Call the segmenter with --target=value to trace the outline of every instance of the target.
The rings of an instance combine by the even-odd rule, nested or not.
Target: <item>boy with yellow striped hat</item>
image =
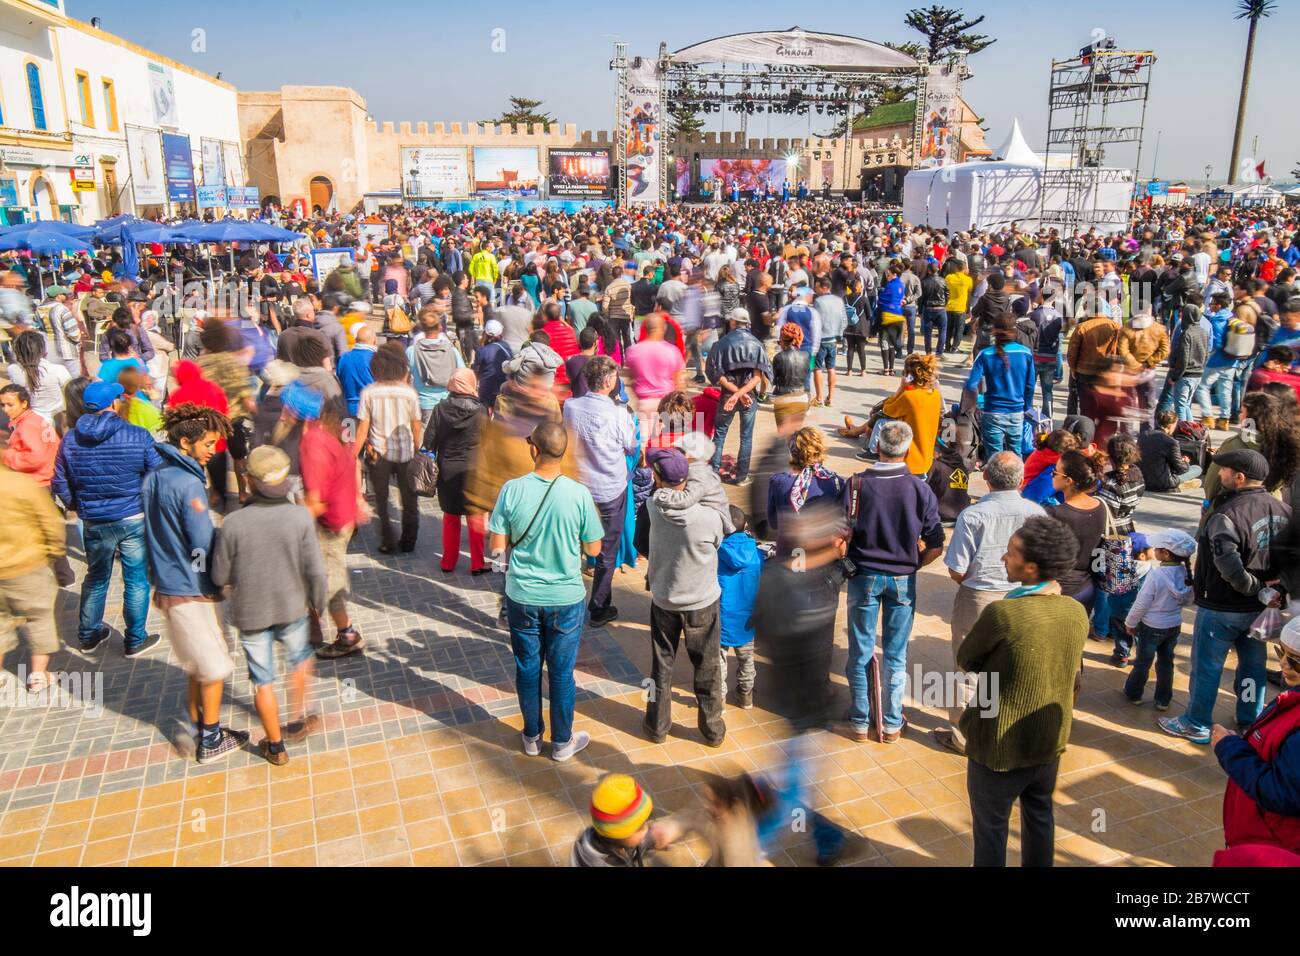
[[[679,840],[684,836],[685,828],[671,818],[648,823],[654,807],[651,798],[630,775],[614,773],[603,777],[594,788],[591,801],[592,826],[584,830],[574,845],[569,865],[577,867],[644,867],[650,854]]]

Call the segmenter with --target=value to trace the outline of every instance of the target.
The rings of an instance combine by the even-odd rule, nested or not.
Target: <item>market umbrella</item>
[[[94,235],[95,231],[93,227],[75,225],[56,220],[41,220],[0,228],[0,237],[10,237],[21,236],[37,230],[47,234],[58,234],[79,239],[90,240]]]
[[[79,250],[88,248],[88,241],[71,235],[65,230],[49,228],[32,228],[19,233],[12,232],[0,235],[0,250],[22,250],[29,251],[37,255],[57,255],[67,250]],[[38,281],[40,289],[44,290],[43,271],[37,262]],[[51,226],[51,222],[37,225]]]

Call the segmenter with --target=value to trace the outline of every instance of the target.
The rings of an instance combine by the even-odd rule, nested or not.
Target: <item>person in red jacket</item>
[[[199,365],[190,361],[181,361],[172,370],[178,385],[167,396],[166,406],[170,408],[189,403],[212,409],[224,415],[228,415],[228,401],[224,390],[220,385],[205,378]],[[210,507],[225,509],[229,464],[226,452],[226,439],[222,436],[217,443],[216,452],[208,462]]]
[[[561,364],[556,370],[555,385],[567,389],[569,382],[564,363],[581,351],[574,328],[561,318],[560,307],[557,302],[551,301],[542,306],[541,316],[544,320],[541,330],[549,337],[549,346],[561,357]]]
[[[1242,865],[1253,859],[1260,863],[1278,856],[1274,853],[1246,851],[1248,847],[1269,847],[1300,854],[1300,735],[1295,732],[1300,729],[1300,619],[1294,619],[1283,629],[1279,644],[1273,645],[1280,661],[1285,688],[1241,736],[1217,724],[1212,728],[1211,740],[1217,760],[1229,777],[1223,805],[1223,829],[1227,850],[1215,854],[1215,865]]]
[[[53,477],[60,440],[53,425],[45,418],[30,408],[31,398],[26,388],[16,384],[9,384],[0,389],[0,405],[9,421],[10,433],[0,452],[4,465],[14,471],[27,474],[40,486],[48,488]]]

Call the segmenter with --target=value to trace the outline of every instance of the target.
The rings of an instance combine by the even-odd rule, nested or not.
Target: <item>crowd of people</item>
[[[0,324],[6,357],[0,570],[5,652],[23,635],[28,689],[46,688],[50,657],[65,646],[93,659],[111,642],[105,603],[115,563],[123,570],[123,655],[148,655],[163,639],[146,627],[152,605],[191,688],[174,743],[203,764],[250,746],[249,734],[222,725],[223,693],[234,669],[226,628],[243,649],[264,734],[255,749],[275,766],[323,723],[310,706],[314,662],[363,653],[366,641],[349,616],[348,544],[363,532],[383,557],[415,551],[422,495],[438,500],[440,573],[455,573],[466,541],[470,573],[497,590],[515,661],[523,753],[570,761],[590,743],[574,725],[575,667],[583,630],[617,621],[616,571],[644,562],[650,602],[646,739],[660,743],[674,733],[672,672],[684,644],[705,745],[724,744],[727,707],[763,706],[788,721],[796,736],[785,768],[716,783],[702,819],[651,821],[652,797],[629,775],[606,776],[592,793],[592,826],[574,845],[575,865],[639,866],[694,827],[712,834],[717,862],[758,862],[780,837],[790,808],[803,806],[807,734],[829,728],[861,744],[888,745],[911,733],[905,699],[919,572],[941,558],[956,588],[949,620],[957,691],[935,743],[966,757],[976,865],[1004,865],[1013,805],[1021,805],[1021,861],[1050,866],[1054,857],[1052,798],[1090,641],[1105,642],[1129,702],[1140,705],[1154,664],[1154,708],[1169,712],[1184,608],[1194,604],[1190,690],[1182,713],[1158,718],[1163,732],[1213,749],[1228,776],[1225,861],[1300,854],[1300,708],[1300,616],[1286,623],[1297,590],[1300,312],[1294,221],[1196,209],[1139,215],[1125,233],[1066,236],[1011,225],[951,235],[853,202],[759,200],[558,213],[402,211],[388,215],[385,240],[348,215],[297,223],[318,243],[353,250],[353,261],[317,278],[293,248],[151,249],[137,277],[123,276],[120,252],[107,250],[55,262],[12,257],[0,277]],[[867,375],[871,339],[892,395],[833,426],[816,409],[843,408],[845,378]],[[76,635],[56,631],[56,593],[76,583],[65,538],[72,515],[85,564]],[[1213,720],[1227,653],[1236,652],[1236,712],[1228,729]],[[1189,528],[1150,527],[1142,502],[1155,493],[1187,513]],[[818,861],[838,859],[845,834],[813,812]],[[827,466],[829,440],[851,440],[863,469],[841,476]],[[833,647],[846,635],[848,706],[837,707],[831,676]],[[1281,660],[1281,691],[1266,708],[1270,642]],[[276,700],[277,656],[289,674],[287,723]],[[756,450],[756,423],[771,409],[776,438]],[[956,402],[941,396],[943,374],[964,382]],[[989,489],[972,501],[970,473]]]

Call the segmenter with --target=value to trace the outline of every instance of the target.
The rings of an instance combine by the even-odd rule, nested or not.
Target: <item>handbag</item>
[[[411,461],[410,468],[410,478],[416,495],[424,497],[436,496],[439,473],[439,466],[435,456],[422,449],[417,451]]]
[[[1137,561],[1134,555],[1132,539],[1129,535],[1118,533],[1109,505],[1104,500],[1098,499],[1106,512],[1106,527],[1100,540],[1098,560],[1101,566],[1094,562],[1094,569],[1097,573],[1099,589],[1109,594],[1127,594],[1138,585]]]

